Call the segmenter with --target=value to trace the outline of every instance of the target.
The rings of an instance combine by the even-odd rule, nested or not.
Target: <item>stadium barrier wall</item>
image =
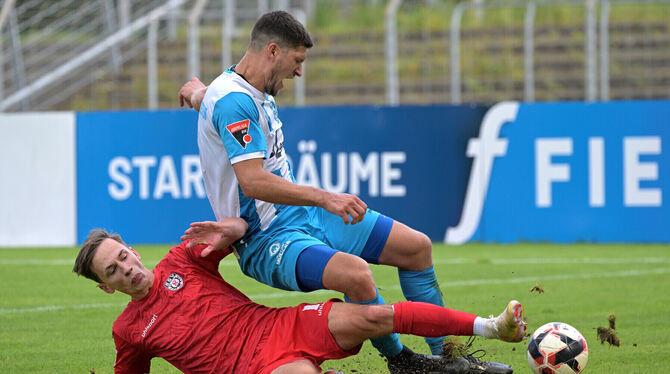
[[[75,137],[74,130],[75,114],[71,112],[52,112],[48,113],[0,114],[0,138],[2,145],[0,149],[0,246],[11,247],[42,246],[70,246],[76,243],[75,210],[76,203],[75,184]]]
[[[190,222],[215,219],[205,193],[200,167],[197,144],[197,112],[180,110],[176,111],[135,111],[78,113],[77,118],[78,222],[78,242],[83,242],[90,229],[99,227],[122,234],[128,243],[170,243],[179,242],[179,238]]]
[[[670,242],[670,232],[667,225],[670,219],[670,210],[662,200],[670,182],[670,156],[662,148],[670,139],[670,101],[638,101],[633,102],[583,103],[541,103],[535,104],[501,103],[488,110],[477,139],[469,140],[468,151],[473,157],[473,169],[461,220],[458,226],[447,230],[446,242],[457,243],[472,240],[502,242],[535,241],[564,242],[586,241],[601,242]],[[479,186],[473,182],[473,175],[481,175]],[[474,191],[489,191],[483,195],[469,192]]]
[[[426,231],[434,238],[442,239],[446,222],[456,222],[459,217],[469,169],[464,146],[468,138],[476,135],[478,124],[486,111],[485,107],[428,106],[387,108],[361,107],[289,108],[281,110],[285,140],[284,149],[290,157],[298,183],[322,187],[334,191],[356,193],[372,208]],[[95,112],[77,114],[78,204],[78,241],[82,242],[91,228],[102,227],[122,233],[127,241],[134,243],[160,243],[177,241],[190,222],[214,219],[205,194],[198,161],[197,138],[197,114],[193,111],[172,111]]]
[[[286,142],[283,146],[290,158],[297,182],[330,190],[358,194],[370,207],[428,234],[434,240],[456,244],[471,241],[498,242],[537,241],[566,242],[583,241],[606,242],[670,242],[670,231],[663,227],[670,217],[670,210],[662,205],[670,161],[662,150],[663,138],[669,137],[670,100],[602,103],[501,103],[491,106],[329,107],[285,108],[280,110]],[[190,222],[213,219],[200,175],[196,136],[197,113],[192,110],[76,113],[77,216],[75,241],[81,243],[91,228],[102,227],[121,233],[131,243],[174,243]],[[35,192],[48,205],[68,194],[44,187]],[[44,148],[40,165],[53,165],[52,156],[59,151]],[[3,223],[20,210],[35,206],[27,201],[11,207]],[[19,134],[5,129],[11,139],[27,142]],[[24,172],[5,165],[12,178]],[[42,170],[19,175],[26,181]],[[6,245],[6,234],[2,233],[0,245]]]

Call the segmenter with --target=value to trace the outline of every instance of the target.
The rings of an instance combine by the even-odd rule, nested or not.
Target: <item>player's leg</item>
[[[354,255],[337,251],[310,235],[304,230],[284,230],[271,233],[272,237],[256,235],[246,246],[238,248],[240,267],[244,273],[270,286],[287,290],[299,290],[305,292],[321,289],[328,289],[343,292],[346,300],[364,304],[384,304],[385,302],[378,293],[368,263],[359,257]],[[398,354],[404,348],[395,334],[374,339],[371,343],[385,356],[390,357]]]
[[[376,287],[368,263],[359,257],[354,255],[337,251],[302,230],[291,231],[287,230],[272,233],[271,237],[256,236],[250,243],[238,249],[240,267],[244,273],[270,286],[288,290],[308,292],[324,288],[345,293],[345,300],[366,305],[385,304]],[[403,348],[397,334],[378,337],[371,341],[373,345],[385,357],[392,357],[401,352]],[[363,235],[367,238],[367,232]]]
[[[343,292],[346,300],[364,304],[384,304],[384,300],[378,294],[368,263],[359,257],[354,255],[337,251],[310,235],[304,230],[281,230],[262,236],[258,235],[245,246],[238,249],[240,267],[244,273],[270,286],[288,290],[299,290],[305,292],[321,289],[328,289]],[[372,344],[385,356],[390,357],[399,353],[403,347],[396,334],[373,339]]]
[[[471,336],[474,330],[476,315],[420,302],[403,302],[390,305],[381,305],[367,306],[345,303],[334,303],[331,308],[328,321],[330,329],[338,344],[345,350],[353,348],[369,338],[394,332],[422,336],[437,336],[446,335]],[[485,324],[486,319],[481,319],[482,325]]]
[[[426,235],[397,221],[392,221],[392,226],[378,260],[378,263],[397,267],[401,288],[406,299],[410,301],[424,302],[444,307],[444,301],[435,273],[432,262],[432,243]],[[425,339],[433,354],[441,354],[443,343],[443,337],[429,337]]]
[[[403,292],[407,300],[425,302],[443,306],[442,296],[432,266],[432,245],[428,237],[423,234],[372,210],[368,210],[363,220],[355,225],[344,225],[339,217],[322,210],[314,226],[323,227],[323,240],[334,248],[359,256],[368,262],[376,264],[380,263],[394,266],[400,268],[400,281]],[[432,353],[437,354],[441,353],[442,347],[442,338],[427,338]],[[396,345],[391,353],[385,356],[392,356],[400,352],[402,346]]]
[[[248,372],[252,373],[269,374],[287,364],[295,363],[299,368],[310,367],[298,361],[310,361],[317,370],[322,369],[318,366],[327,360],[337,360],[357,354],[360,350],[361,344],[345,351],[338,345],[329,329],[328,324],[330,310],[333,304],[344,304],[334,299],[322,303],[312,304],[304,303],[294,307],[278,308],[271,311],[274,315],[273,324],[269,326],[254,352],[254,358],[251,363]],[[285,372],[292,373],[291,366],[287,366]]]
[[[356,256],[337,251],[324,245],[315,245],[307,248],[299,255],[296,265],[296,274],[300,288],[307,292],[320,289],[327,289],[341,292],[349,299],[356,302],[363,302],[374,298],[377,294],[375,283],[368,263]]]
[[[386,224],[391,225],[384,245],[378,259],[379,264],[390,265],[402,270],[415,271],[423,271],[433,266],[432,259],[432,243],[428,236],[401,223],[384,216],[379,217],[390,222]]]
[[[432,244],[429,238],[424,234],[388,217],[369,209],[363,221],[355,225],[343,225],[340,218],[325,212],[322,217],[323,226],[327,228],[325,241],[335,248],[357,255],[371,263],[390,265],[398,268],[401,288],[406,299],[410,301],[425,302],[444,307],[443,299],[432,264]],[[440,354],[442,350],[443,338],[439,337],[426,338],[432,354]]]
[[[281,366],[273,370],[270,374],[317,374],[321,373],[321,370],[315,366],[313,362],[305,359],[306,360],[298,360]]]
[[[523,340],[527,326],[523,319],[523,306],[517,301],[512,299],[498,317],[483,318],[473,314],[425,303],[415,302],[405,302],[394,304],[394,331],[403,334],[410,334],[428,337],[448,335],[463,336],[480,336],[491,339],[497,339],[509,342],[519,342]]]
[[[526,325],[523,320],[521,304],[516,301],[510,301],[504,311],[497,318],[482,318],[473,314],[419,302],[404,302],[390,305],[365,306],[333,303],[328,315],[328,326],[334,339],[344,351],[357,347],[368,338],[392,332],[422,336],[436,336],[451,335],[468,336],[477,335],[512,342],[520,342],[525,335]],[[421,363],[427,371],[453,369],[453,372],[468,372],[469,362],[461,357],[450,362],[438,356],[424,356]],[[502,365],[498,368],[505,370],[509,368]],[[388,367],[393,370],[392,364]]]
[[[379,294],[367,262],[359,257],[346,253],[337,251],[324,245],[315,245],[303,250],[296,263],[296,276],[301,289],[306,292],[319,289],[328,289],[343,292],[347,302],[365,305],[371,305],[386,304]],[[403,346],[400,342],[397,333],[371,338],[372,345],[383,355],[387,357],[395,356],[402,351]]]

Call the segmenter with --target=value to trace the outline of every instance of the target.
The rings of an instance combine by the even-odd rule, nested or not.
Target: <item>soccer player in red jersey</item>
[[[325,360],[343,358],[357,353],[365,339],[394,332],[424,336],[477,335],[513,342],[522,341],[527,325],[523,322],[521,304],[513,300],[497,318],[482,318],[472,314],[420,302],[403,302],[395,304],[366,306],[339,302],[335,299],[316,304],[301,304],[295,307],[271,308],[255,303],[224,280],[218,270],[219,261],[232,251],[231,244],[242,237],[247,227],[243,220],[235,218],[199,225],[184,237],[196,237],[173,247],[152,271],[143,266],[138,253],[124,243],[120,236],[99,229],[91,231],[78,254],[73,271],[97,282],[100,289],[108,293],[119,291],[131,296],[131,300],[113,325],[113,336],[117,351],[115,373],[149,373],[151,358],[160,356],[185,373],[321,373],[320,364]],[[471,365],[462,356],[450,361],[438,356],[428,356],[425,369],[451,373],[472,372]]]

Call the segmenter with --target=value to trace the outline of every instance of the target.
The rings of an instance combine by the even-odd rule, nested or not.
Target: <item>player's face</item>
[[[306,58],[306,47],[302,46],[294,49],[290,48],[285,52],[286,49],[280,51],[280,56],[272,70],[268,82],[266,83],[265,92],[275,97],[279,91],[283,88],[283,79],[291,79],[297,76],[302,76],[302,64]]]
[[[117,241],[107,237],[99,246],[93,258],[91,265],[92,270],[96,273],[106,288],[101,287],[104,291],[117,290],[129,295],[134,298],[144,297],[153,283],[153,273],[142,265],[136,253]]]

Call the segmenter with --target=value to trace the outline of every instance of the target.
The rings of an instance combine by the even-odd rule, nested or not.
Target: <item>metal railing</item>
[[[134,33],[149,26],[150,24],[154,23],[174,8],[181,6],[187,0],[172,0],[167,3],[154,9],[146,15],[138,19],[127,26],[111,35],[101,42],[88,49],[52,71],[19,90],[0,102],[0,110],[5,110],[28,99],[29,96],[42,89],[60,80],[77,69],[92,61],[97,57],[115,47],[127,39]]]
[[[386,9],[385,30],[385,47],[386,69],[386,101],[387,105],[399,105],[398,61],[398,42],[396,16],[402,0],[390,0]]]
[[[537,7],[566,6],[584,6],[586,14],[585,20],[585,59],[586,63],[585,74],[586,101],[596,101],[596,77],[595,73],[596,59],[595,16],[595,6],[596,0],[555,0],[550,2],[522,1],[489,2],[485,3],[465,2],[457,5],[452,15],[451,22],[451,49],[450,53],[451,63],[451,103],[458,104],[462,103],[461,95],[462,91],[461,82],[460,53],[460,27],[463,14],[468,9],[497,8],[525,8],[524,27],[524,98],[528,101],[534,101],[534,62],[533,55],[534,51],[533,30],[534,21]]]
[[[0,57],[0,111],[19,108],[23,110],[36,109],[28,100],[51,86],[64,85],[58,96],[63,97],[63,92],[76,93],[78,89],[107,74],[118,74],[124,61],[137,56],[139,42],[145,32],[147,107],[153,109],[158,108],[159,54],[158,44],[162,36],[159,27],[160,20],[167,20],[167,33],[176,38],[177,23],[186,20],[188,24],[188,76],[200,75],[199,25],[210,19],[215,12],[210,12],[203,17],[208,4],[215,8],[220,1],[197,0],[187,17],[175,11],[187,2],[183,0],[170,0],[166,3],[146,1],[131,5],[127,0],[118,0],[118,23],[113,1],[105,0],[86,2],[80,7],[74,7],[75,0],[65,0],[53,3],[19,26],[15,21],[17,11],[28,11],[31,6],[38,6],[40,2],[33,0],[23,3],[17,9],[9,0],[3,4],[2,21],[8,20],[10,31],[14,73],[13,77],[14,93],[4,98],[4,88],[8,85],[3,78],[3,61]],[[23,61],[25,45],[21,43],[21,39],[29,39],[32,44],[43,43],[44,47],[29,56],[32,61],[49,61],[62,46],[58,43],[44,43],[46,37],[61,32],[66,36],[64,42],[68,42],[84,34],[90,39],[105,38],[63,57],[68,61],[51,61],[54,67],[48,70],[28,69],[36,78],[29,83]],[[222,17],[214,18],[221,23],[223,19],[221,66],[225,69],[232,64],[232,47],[237,17],[256,19],[259,13],[272,9],[266,0],[260,0],[254,10],[238,11],[234,0],[223,0]],[[295,104],[302,105],[305,101],[305,78],[295,80]],[[43,22],[40,28],[27,37],[20,37],[19,33],[26,32],[34,25],[60,12],[67,14],[50,22]],[[101,21],[84,23],[73,32],[66,27],[82,18],[97,18]],[[292,9],[294,14],[302,23],[306,22],[306,13],[301,9]],[[99,58],[104,55],[108,56],[109,69],[100,69]],[[52,95],[44,95],[48,97],[37,101],[53,103],[59,100]],[[280,6],[290,6],[289,1],[277,2]],[[133,21],[131,13],[143,14]],[[94,28],[101,28],[103,32],[95,32]],[[72,6],[72,12],[63,12]],[[78,76],[71,82],[73,74]],[[127,49],[121,54],[122,46]],[[0,36],[0,52],[2,47]]]
[[[310,70],[286,88],[292,92],[292,105],[308,105],[317,95],[325,95],[330,103],[350,102],[357,104],[384,104],[447,102],[453,103],[512,100],[606,100],[622,98],[621,85],[633,79],[621,73],[629,68],[643,69],[639,65],[619,62],[622,57],[640,60],[629,48],[638,48],[611,33],[621,28],[619,8],[628,4],[639,7],[649,4],[670,4],[670,0],[564,0],[542,1],[526,0],[461,2],[452,7],[444,22],[445,49],[430,48],[430,31],[418,36],[398,27],[398,19],[418,6],[436,6],[437,2],[407,2],[388,0],[381,27],[384,31],[380,38],[366,37],[368,45],[347,47],[343,42],[336,42],[332,49],[343,62],[366,54],[366,63],[384,65],[385,72],[381,82],[373,84],[336,78],[323,89],[324,67],[323,60],[334,55],[321,53],[318,42],[309,58]],[[51,2],[5,0],[0,13],[0,110],[31,110],[47,108],[74,95],[102,77],[129,79],[121,73],[127,70],[129,61],[143,61],[145,72],[136,86],[145,88],[146,100],[136,100],[149,108],[158,108],[163,102],[161,87],[166,69],[179,81],[193,76],[212,77],[231,65],[244,49],[248,35],[246,28],[261,14],[271,9],[286,7],[303,23],[308,23],[310,15],[319,4],[317,0],[239,2],[234,0],[158,1],[101,0],[93,1],[62,0]],[[564,64],[571,78],[558,77],[556,72],[546,73],[547,42],[547,25],[536,23],[539,12],[568,6],[582,12],[583,24],[571,29],[570,51],[552,65]],[[419,83],[407,79],[407,66],[416,63],[406,50],[418,50],[443,59],[445,68],[432,68],[430,77]],[[508,46],[496,45],[497,36],[486,37],[490,28],[485,21],[490,14],[518,8],[522,15],[508,26],[514,32],[506,37]],[[473,75],[473,66],[490,60],[489,65],[496,67],[497,50],[505,48],[508,58],[519,58],[521,79],[497,76],[486,67],[476,67],[485,74]],[[160,46],[167,41],[177,48],[183,47],[184,66],[171,66],[161,59],[167,54]],[[643,73],[646,77],[659,64],[654,57],[648,57],[649,65]],[[479,56],[469,44],[476,40],[484,46]],[[658,81],[670,81],[670,70],[661,70]],[[663,31],[659,37],[665,38],[660,45],[670,45],[670,31]],[[212,48],[212,41],[221,45],[218,57],[212,54],[218,47]],[[33,17],[24,16],[37,7],[41,7]],[[181,24],[186,32],[182,40],[179,31]],[[357,2],[340,2],[353,8]],[[584,74],[576,84],[575,73],[580,74]],[[659,97],[657,89],[648,96]],[[421,64],[428,66],[435,63],[428,61]],[[613,25],[612,14],[618,14]],[[330,37],[316,32],[323,39]]]
[[[583,100],[592,101],[599,99],[605,101],[610,100],[610,64],[610,30],[611,4],[623,5],[642,6],[646,4],[670,4],[669,0],[555,0],[553,1],[511,1],[497,2],[491,1],[483,3],[474,1],[459,3],[452,13],[450,25],[450,88],[452,103],[461,103],[463,90],[461,64],[461,46],[460,42],[461,20],[466,10],[484,11],[494,8],[525,8],[523,45],[524,63],[524,101],[535,101],[534,25],[536,9],[540,7],[550,8],[569,6],[584,7],[584,93]],[[599,9],[600,17],[596,16]],[[600,24],[598,28],[598,18]]]

